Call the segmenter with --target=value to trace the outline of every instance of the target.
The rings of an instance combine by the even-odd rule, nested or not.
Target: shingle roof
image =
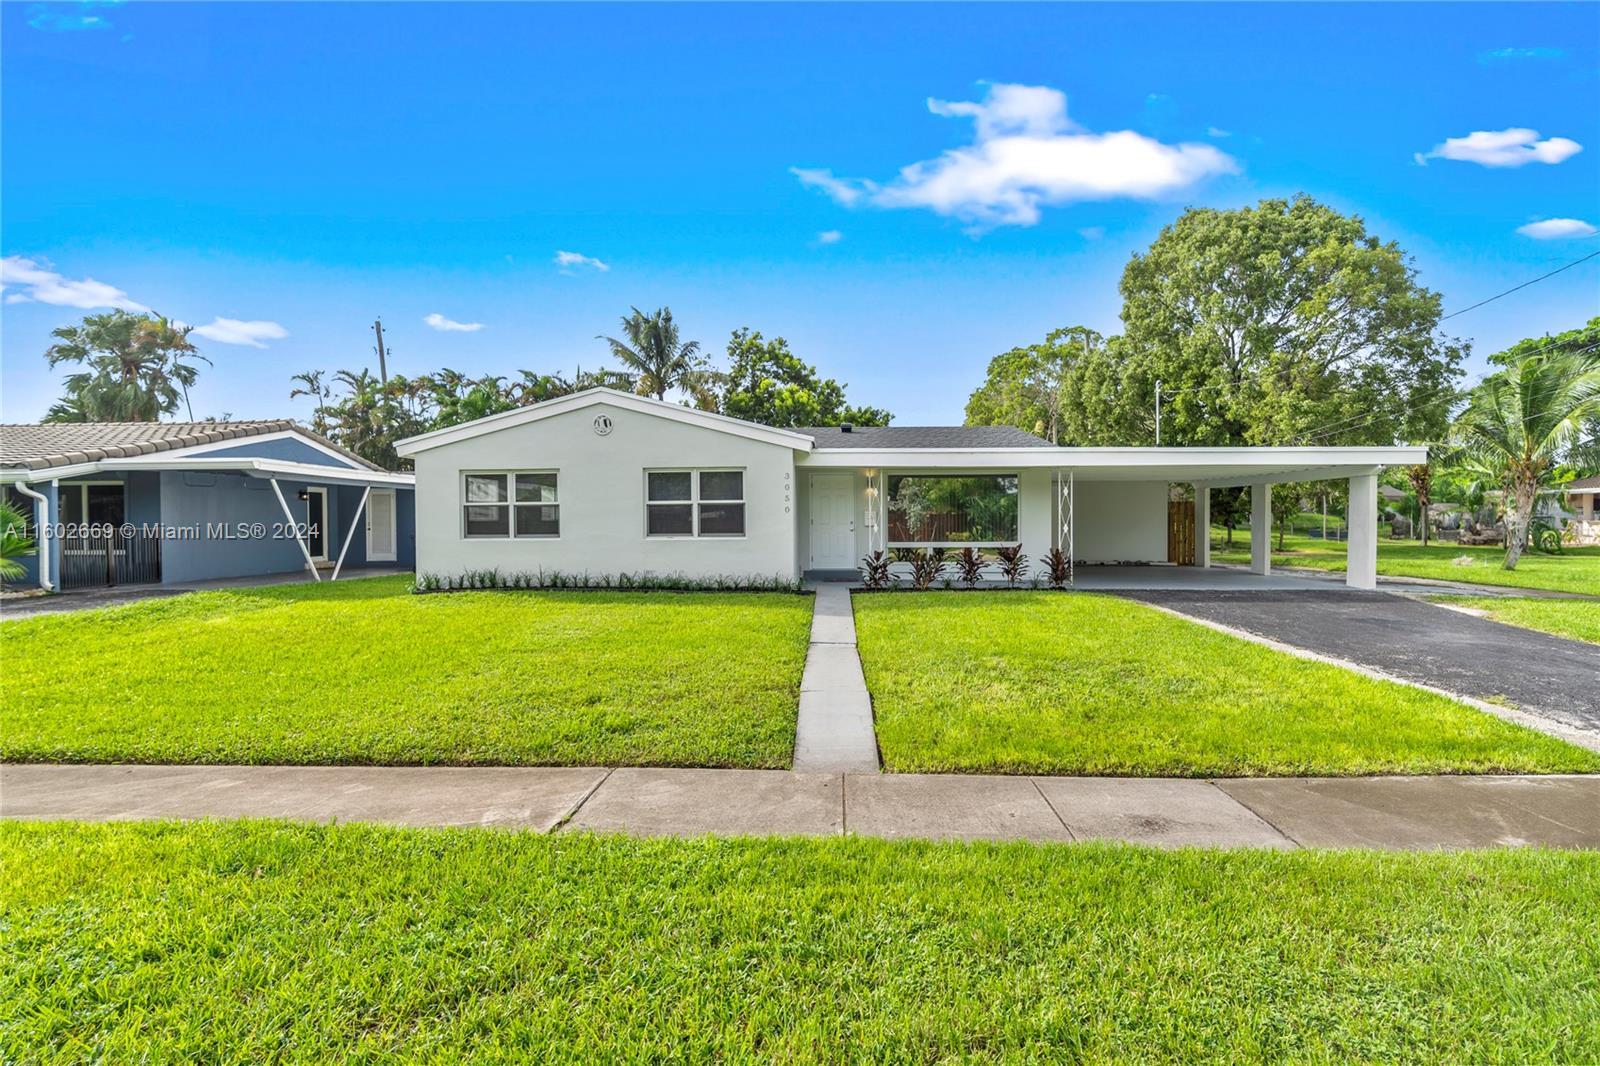
[[[153,423],[147,422],[19,424],[0,425],[0,466],[36,470],[108,459],[129,458],[176,449],[291,430],[326,446],[368,469],[381,468],[287,419],[265,421],[182,423]]]
[[[1600,475],[1576,479],[1568,483],[1564,486],[1567,490],[1580,489],[1600,489]]]
[[[838,427],[797,428],[794,432],[812,436],[818,450],[837,449],[875,449],[930,448],[969,449],[1037,447],[1052,447],[1049,441],[1016,428],[1005,426],[939,427],[890,426],[886,427],[855,427],[847,434]]]

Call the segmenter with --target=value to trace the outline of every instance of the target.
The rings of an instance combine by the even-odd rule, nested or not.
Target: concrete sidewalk
[[[648,835],[856,835],[889,838],[1041,841],[1108,840],[1159,846],[1262,847],[1474,848],[1535,845],[1600,849],[1600,775],[1218,780],[810,773],[784,771],[684,769],[45,765],[0,766],[0,818],[102,820],[274,817],[320,822],[363,821],[412,826],[476,826],[531,829],[543,832],[600,831]]]
[[[849,587],[835,583],[822,583],[816,588],[811,636],[802,679],[793,767],[795,771],[846,773],[875,772],[880,768],[871,704],[858,651]]]

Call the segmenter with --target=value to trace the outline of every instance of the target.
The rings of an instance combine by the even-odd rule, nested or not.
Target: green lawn
[[[550,837],[482,830],[408,830],[228,822],[203,824],[0,824],[8,874],[0,883],[0,1060],[11,1062],[341,1061],[698,1062],[1170,1061],[1595,1061],[1600,1058],[1600,854],[1517,850],[1451,853],[1157,851],[1098,845],[970,845],[842,839],[646,841],[617,837]]]
[[[854,599],[858,636],[885,766],[888,770],[1167,776],[1340,775],[1388,773],[1600,771],[1600,756],[1434,694],[1271,650],[1117,597],[1055,592],[937,593],[857,595]]]
[[[0,757],[11,760],[250,763],[507,764],[603,764],[788,767],[791,761],[801,673],[808,642],[811,598],[785,594],[482,592],[413,596],[408,577],[201,593],[109,609],[6,622],[0,628],[7,712],[0,736]]]
[[[1538,630],[1573,639],[1600,643],[1600,603],[1592,600],[1507,597],[1482,597],[1438,596],[1431,598],[1440,603],[1480,610],[1496,621]]]
[[[1515,571],[1501,569],[1505,551],[1497,546],[1461,546],[1446,542],[1431,544],[1425,548],[1413,540],[1392,541],[1381,532],[1378,547],[1378,570],[1379,574],[1600,595],[1600,545],[1568,548],[1558,555],[1524,552]],[[1274,532],[1273,563],[1335,571],[1346,570],[1346,544],[1295,534],[1285,536],[1285,551],[1276,550],[1277,538]],[[1249,563],[1249,529],[1235,530],[1231,549],[1223,546],[1225,531],[1213,528],[1213,562]]]

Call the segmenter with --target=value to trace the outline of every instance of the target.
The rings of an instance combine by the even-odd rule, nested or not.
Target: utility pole
[[[1162,383],[1160,379],[1156,379],[1155,384],[1155,446],[1160,447],[1161,429],[1161,405]]]
[[[377,343],[376,350],[379,363],[381,384],[386,388],[387,384],[386,355],[380,318],[373,323]]]

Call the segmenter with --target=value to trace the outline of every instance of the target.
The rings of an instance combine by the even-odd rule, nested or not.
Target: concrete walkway
[[[10,765],[0,767],[0,818],[116,820],[270,817],[320,822],[364,821],[413,826],[484,826],[553,832],[594,831],[646,835],[836,835],[957,840],[1116,841],[1159,846],[1260,847],[1475,848],[1530,845],[1600,848],[1600,776],[1543,776],[1208,780],[811,773],[782,771],[622,768],[435,768],[216,766]]]
[[[794,760],[794,771],[831,773],[876,772],[880,767],[871,707],[858,652],[849,585],[839,583],[821,583],[816,590],[811,638],[802,679]]]

